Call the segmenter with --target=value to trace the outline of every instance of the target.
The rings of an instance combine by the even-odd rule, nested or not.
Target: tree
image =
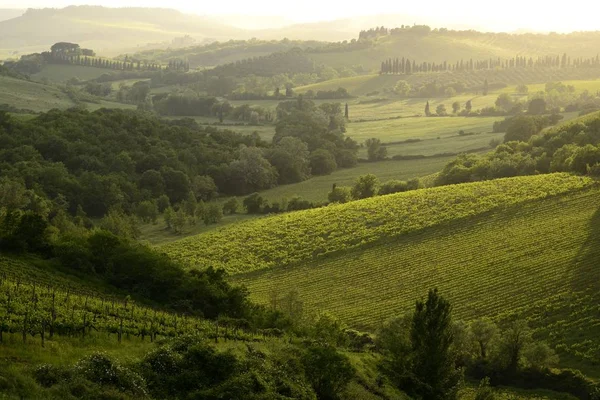
[[[546,343],[541,342],[537,342],[531,344],[525,348],[523,355],[527,362],[528,366],[537,370],[546,370],[557,365],[559,361],[559,358],[556,354],[554,350],[549,347]]]
[[[446,108],[444,104],[439,104],[436,109],[436,112],[438,116],[446,116],[447,114]]]
[[[155,198],[160,196],[165,193],[165,182],[163,177],[159,171],[153,170],[151,169],[144,172],[141,177],[139,183],[140,188],[144,190],[148,190],[150,192],[151,196]]]
[[[429,117],[431,115],[429,102],[427,101],[425,108],[425,115]]]
[[[444,92],[444,95],[449,98],[456,96],[456,89],[455,89],[452,87],[447,87]]]
[[[393,89],[394,93],[402,97],[405,97],[409,95],[411,90],[411,86],[406,81],[402,80],[401,80],[396,83],[396,84]]]
[[[489,345],[490,343],[496,335],[497,331],[496,325],[488,318],[481,318],[474,321],[470,324],[470,328],[473,339],[478,345],[481,359],[486,359],[487,357]]]
[[[539,130],[534,117],[528,116],[519,116],[512,119],[507,128],[504,140],[504,142],[517,141],[527,142],[533,135],[537,134]]]
[[[257,193],[253,193],[247,197],[243,200],[243,204],[246,209],[248,214],[259,214],[264,203],[264,199]]]
[[[159,213],[158,208],[156,202],[152,201],[143,201],[137,206],[136,213],[139,218],[145,223],[150,223],[148,222],[156,223],[157,218]]]
[[[337,169],[337,165],[335,157],[328,150],[322,149],[317,149],[310,154],[310,164],[313,174],[318,175],[327,175],[331,173]]]
[[[345,105],[345,118],[348,119],[349,119],[349,107],[347,102]]]
[[[352,197],[356,199],[363,199],[375,196],[377,194],[379,186],[379,180],[375,175],[371,174],[367,174],[358,177],[352,189]]]
[[[455,399],[460,378],[459,374],[455,368],[450,348],[453,342],[451,311],[451,304],[438,294],[437,288],[429,291],[427,301],[417,301],[411,325],[410,336],[412,352],[412,359],[411,372],[412,384],[408,392],[418,397],[435,400],[440,399]]]
[[[470,113],[472,109],[472,104],[471,100],[469,100],[466,102],[465,109],[468,112],[466,113]]]
[[[330,346],[313,346],[308,347],[302,359],[306,376],[316,393],[318,399],[325,400],[333,400],[338,399],[341,393],[353,377],[355,373],[350,361],[344,356],[338,353],[336,349]]]
[[[279,142],[275,144],[274,148],[267,152],[266,156],[269,161],[277,170],[280,184],[285,184],[299,182],[303,181],[309,178],[311,172],[308,147],[303,141],[296,137],[283,137]]]
[[[254,147],[247,147],[242,145],[239,152],[239,158],[230,164],[229,169],[231,184],[235,189],[237,193],[242,194],[258,190],[268,189],[276,185],[278,175],[276,170],[263,155],[261,149]]]
[[[217,191],[217,187],[212,177],[203,175],[199,175],[193,178],[192,185],[192,189],[197,200],[210,201],[218,195]]]
[[[502,333],[500,347],[499,360],[502,367],[509,371],[514,372],[518,369],[525,346],[531,341],[531,332],[526,321],[522,320],[515,320]]]
[[[352,189],[348,187],[339,187],[334,185],[331,192],[329,192],[328,197],[328,201],[331,203],[339,203],[341,204],[346,203],[352,200],[352,195],[351,193]]]
[[[489,85],[487,79],[485,79],[483,87],[483,95],[486,96],[489,92]]]
[[[544,114],[546,111],[546,107],[547,105],[545,100],[541,98],[536,98],[538,99],[533,99],[529,104],[528,109],[528,113],[534,115]]]
[[[238,201],[235,197],[230,199],[223,205],[223,213],[226,214],[236,214],[238,210],[239,206],[239,202]]]
[[[503,110],[504,111],[509,111],[513,108],[514,104],[514,102],[509,94],[505,93],[501,93],[495,102],[496,107]]]
[[[381,140],[376,138],[370,138],[365,141],[365,146],[367,147],[368,155],[368,161],[377,161],[384,160],[387,156],[387,148],[381,145]]]
[[[452,104],[453,113],[456,114],[459,112],[461,107],[460,102],[457,101]]]
[[[214,224],[220,222],[223,216],[223,210],[221,206],[217,203],[208,203],[205,207],[203,214],[203,220],[205,225]]]
[[[188,195],[190,191],[190,181],[188,176],[183,172],[169,168],[162,171],[162,176],[166,187],[165,191],[170,200],[172,204],[176,204],[184,200]]]
[[[408,187],[407,182],[403,181],[395,180],[389,180],[381,185],[379,191],[379,195],[384,195],[402,192],[407,191]]]

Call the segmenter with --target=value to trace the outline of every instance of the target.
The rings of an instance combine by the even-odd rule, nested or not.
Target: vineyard
[[[588,374],[595,377],[600,377],[600,345],[597,339],[600,335],[600,293],[597,288],[579,292],[557,294],[543,301],[539,301],[529,306],[521,308],[501,316],[499,320],[512,320],[517,318],[526,319],[535,332],[534,337],[538,340],[542,340],[550,343],[560,356],[563,365],[583,370]]]
[[[438,287],[453,304],[454,316],[458,319],[470,320],[482,316],[493,316],[546,299],[555,294],[570,292],[581,292],[591,289],[598,291],[600,276],[597,266],[600,259],[600,191],[597,187],[556,197],[538,200],[428,229],[402,236],[389,243],[366,249],[360,249],[320,261],[241,276],[235,280],[248,286],[254,300],[265,304],[275,295],[283,295],[291,290],[297,290],[307,309],[328,311],[354,326],[373,329],[383,320],[409,311],[414,305],[414,299],[420,297],[429,287]],[[599,322],[597,313],[590,322],[597,327]],[[560,323],[562,317],[553,322]]]
[[[120,343],[123,338],[153,341],[158,338],[176,337],[182,335],[201,335],[214,338],[218,337],[249,338],[240,329],[246,328],[246,321],[224,318],[215,323],[199,318],[171,313],[137,304],[127,296],[109,292],[105,289],[93,287],[93,284],[80,282],[72,278],[55,273],[45,272],[24,262],[0,256],[0,344],[6,334],[19,335],[24,343],[37,341],[42,347],[49,340],[59,337],[83,337],[95,335],[104,335]]]
[[[528,201],[550,197],[594,186],[594,180],[563,174],[521,177],[420,190],[309,210],[258,219],[185,239],[165,245],[161,249],[189,266],[203,268],[208,266],[223,267],[231,274],[240,274],[315,260],[327,256],[392,240],[400,236],[419,231],[425,228],[439,225]]]

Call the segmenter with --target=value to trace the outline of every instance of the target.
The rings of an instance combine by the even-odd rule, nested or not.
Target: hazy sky
[[[566,2],[530,0],[456,0],[435,0],[417,1],[401,0],[387,1],[383,0],[371,2],[351,0],[342,1],[334,0],[304,0],[300,1],[278,0],[231,0],[225,1],[179,0],[91,0],[92,4],[116,7],[122,6],[167,7],[198,14],[241,14],[266,16],[271,15],[283,16],[292,21],[303,22],[328,20],[355,16],[398,13],[431,20],[433,26],[462,24],[472,26],[484,26],[491,30],[504,30],[527,29],[547,31],[600,30],[600,23],[597,17],[600,7],[595,0],[573,0]],[[0,8],[59,7],[76,4],[90,4],[90,0],[0,0]]]

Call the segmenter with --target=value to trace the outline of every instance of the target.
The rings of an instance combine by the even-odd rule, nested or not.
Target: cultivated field
[[[219,266],[234,274],[239,274],[312,261],[338,253],[369,246],[430,227],[531,200],[540,199],[581,189],[593,185],[594,180],[563,174],[522,177],[426,189],[386,196],[382,196],[344,204],[262,218],[178,241],[162,247],[168,254],[192,267]]]
[[[75,105],[67,95],[58,89],[54,87],[33,82],[0,76],[0,104],[8,104],[16,108],[31,110],[37,112],[42,111],[46,111],[53,108],[69,108]]]
[[[282,296],[292,290],[298,291],[306,309],[330,312],[353,326],[372,329],[387,318],[410,311],[414,305],[414,299],[431,287],[437,287],[453,302],[455,318],[468,320],[482,316],[492,317],[521,308],[513,313],[528,318],[541,337],[557,347],[564,365],[577,368],[595,366],[599,348],[594,338],[598,335],[598,303],[600,248],[597,244],[600,239],[600,190],[594,188],[505,208],[403,235],[390,242],[288,267],[270,269],[233,278],[248,287],[254,300],[266,304],[275,295]],[[594,376],[600,376],[600,369],[593,368]]]
[[[104,74],[110,74],[112,71],[108,69],[74,65],[50,64],[44,67],[39,73],[32,75],[32,79],[39,81],[46,79],[51,82],[64,83],[73,78],[77,78],[80,80],[85,81],[97,78]]]
[[[333,184],[340,186],[351,186],[358,176],[366,174],[375,174],[382,183],[389,180],[408,180],[414,178],[418,178],[441,171],[446,164],[455,158],[453,155],[444,157],[434,157],[422,159],[385,161],[369,163],[359,163],[356,167],[345,169],[339,169],[330,175],[317,176],[305,181],[293,184],[283,185],[261,192],[261,196],[270,201],[279,201],[284,198],[289,199],[294,196],[298,196],[313,202],[325,202]]]

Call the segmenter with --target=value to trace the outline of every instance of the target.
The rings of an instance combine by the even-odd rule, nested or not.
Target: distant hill
[[[281,29],[264,31],[251,31],[259,38],[275,35],[278,40],[254,39],[247,41],[232,41],[175,49],[150,50],[142,52],[142,58],[154,58],[162,62],[171,59],[188,59],[193,67],[202,66],[206,67],[234,62],[298,48],[303,49],[305,53],[317,66],[324,65],[339,69],[361,66],[364,71],[379,73],[381,62],[390,58],[407,58],[418,63],[455,63],[462,60],[468,63],[471,58],[474,62],[500,58],[504,60],[517,56],[531,58],[568,55],[571,59],[595,57],[600,46],[600,32],[580,32],[569,34],[524,34],[490,33],[467,30],[432,29],[427,26],[406,26],[402,29],[394,29],[402,24],[387,26],[391,28],[384,34],[360,28],[362,23],[351,20],[341,20],[327,23],[296,25]],[[313,33],[322,30],[315,40],[290,39],[294,37],[301,37],[304,29]],[[332,43],[325,40],[336,36],[351,39]]]
[[[15,18],[21,16],[25,11],[26,10],[18,9],[0,9],[0,21],[3,21]]]
[[[72,6],[61,9],[30,9],[19,17],[0,22],[0,49],[20,49],[23,55],[25,49],[46,49],[55,42],[62,41],[76,42],[85,47],[92,48],[104,54],[114,54],[124,49],[134,48],[142,44],[169,42],[174,38],[189,35],[198,40],[211,38],[212,40],[248,36],[243,30],[226,25],[212,18],[186,14],[170,9],[130,8],[108,8],[96,6]]]

